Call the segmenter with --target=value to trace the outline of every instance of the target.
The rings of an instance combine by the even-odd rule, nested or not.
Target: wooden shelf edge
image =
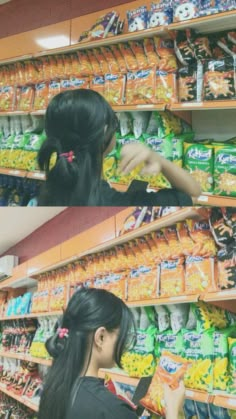
[[[224,394],[221,395],[215,395],[213,400],[213,404],[220,407],[223,407],[227,409],[236,410],[236,395]]]
[[[0,319],[0,321],[5,321],[21,319],[28,318],[48,317],[51,316],[59,316],[63,314],[62,309],[61,311],[57,311],[41,313],[33,313],[22,315],[5,316],[1,316]]]
[[[186,111],[205,110],[210,110],[235,109],[236,107],[236,100],[227,100],[229,101],[223,100],[216,100],[214,101],[193,102],[190,102],[173,104],[169,107],[170,111]]]
[[[236,10],[232,10],[230,11],[222,12],[200,17],[198,17],[194,19],[184,21],[176,23],[173,23],[168,26],[168,31],[175,30],[181,30],[185,28],[189,28],[197,26],[202,23],[206,23],[211,22],[216,23],[235,16],[236,18]],[[233,28],[229,28],[227,29],[231,29]]]
[[[0,357],[4,357],[13,359],[17,359],[29,362],[33,362],[39,364],[47,366],[51,366],[52,364],[52,360],[40,358],[30,356],[29,354],[20,354],[3,351],[1,352],[0,353]]]
[[[126,304],[130,307],[150,306],[161,305],[179,304],[184,303],[188,303],[197,302],[199,299],[199,295],[195,294],[197,295],[186,295],[180,296],[166,297],[162,297],[154,299],[145,300],[137,301],[126,301]]]
[[[19,396],[8,390],[1,385],[0,386],[0,392],[2,392],[14,399],[22,404],[26,406],[32,410],[36,412],[38,412],[38,406],[30,401],[30,400],[23,396]]]

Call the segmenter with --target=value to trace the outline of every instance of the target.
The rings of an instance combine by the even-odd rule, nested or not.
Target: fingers
[[[120,170],[124,175],[129,173],[144,161],[140,155],[135,155],[137,156],[128,156],[123,160],[121,160],[120,166]]]

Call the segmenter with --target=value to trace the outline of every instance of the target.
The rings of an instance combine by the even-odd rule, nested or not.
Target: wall
[[[121,207],[87,207],[85,208],[69,208],[42,226],[26,238],[4,253],[7,254],[14,254],[20,258],[20,264],[35,256],[63,242],[97,224],[125,209]]]
[[[108,7],[108,0],[41,0],[12,0],[10,3],[0,6],[0,38],[7,37],[19,33],[24,32],[70,19],[104,9]],[[117,5],[128,3],[133,0],[109,0],[109,8],[112,8]]]

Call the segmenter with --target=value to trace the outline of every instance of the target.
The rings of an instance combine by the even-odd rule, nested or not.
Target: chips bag
[[[183,338],[182,333],[174,333],[171,331],[165,331],[167,332],[158,333],[156,337],[155,354],[155,355],[158,359],[162,354],[164,351],[168,351],[172,354],[181,356],[182,355],[183,347]]]
[[[185,286],[184,267],[183,262],[184,264],[184,259],[180,257],[180,258],[173,260],[166,260],[161,263],[159,271],[159,277],[160,291],[161,297],[168,297],[180,295],[184,295]]]
[[[228,289],[235,288],[236,286],[236,246],[234,241],[233,243],[225,247],[218,252],[217,256],[218,278],[218,284],[221,289]]]
[[[228,391],[232,394],[236,394],[236,338],[230,338],[228,339],[229,351],[229,376]]]
[[[34,106],[34,110],[42,110],[47,108],[48,104],[49,88],[48,83],[44,82],[35,85],[35,89]]]
[[[187,220],[187,223],[189,230],[191,238],[195,244],[192,250],[192,256],[199,256],[206,257],[215,256],[217,250],[216,245],[211,232],[210,227],[208,220],[197,221],[191,220]]]
[[[139,66],[135,56],[134,55],[131,48],[130,48],[129,44],[122,43],[118,44],[119,48],[119,49],[125,61],[127,69],[130,71],[133,71],[138,70]]]
[[[214,165],[213,148],[211,145],[207,145],[195,143],[191,143],[185,142],[184,145],[184,168],[189,171],[196,180],[200,183],[202,192],[213,192],[213,181]]]
[[[145,397],[140,400],[140,404],[146,408],[153,413],[158,414],[162,416],[166,414],[164,396],[163,383],[167,384],[173,389],[178,388],[179,382],[183,377],[187,370],[189,365],[189,363],[181,357],[172,354],[166,351],[164,351],[162,355],[158,366],[153,377],[151,384]]]
[[[215,194],[223,195],[236,197],[236,151],[235,146],[231,145],[225,145],[214,145],[215,156],[214,159],[214,177],[215,185],[214,190]]]
[[[195,316],[197,320],[197,330],[201,332],[212,328],[223,329],[227,328],[228,327],[230,323],[227,311],[216,306],[209,304],[204,303],[206,302],[200,301],[198,303],[194,304],[193,305]]]
[[[121,105],[124,103],[125,83],[125,76],[121,75],[106,74],[105,77],[105,88],[104,95],[106,100],[112,105]]]
[[[147,57],[145,53],[143,43],[140,41],[130,41],[129,44],[134,55],[140,67],[140,68],[145,69],[149,67],[149,65]]]
[[[127,11],[128,27],[128,31],[131,32],[139,31],[141,30],[145,30],[147,27],[148,18],[148,14],[147,7],[146,6],[142,6],[138,8],[130,11]]]
[[[198,292],[211,291],[215,290],[216,286],[215,285],[215,262],[214,257],[205,258],[200,256],[187,256],[185,263],[185,294],[194,294]]]
[[[143,40],[144,44],[144,48],[145,54],[147,57],[148,63],[150,67],[154,67],[159,68],[159,64],[160,60],[159,56],[157,54],[155,47],[154,40],[151,38],[147,38]]]
[[[214,353],[213,376],[213,386],[214,390],[228,391],[227,390],[229,382],[229,361],[228,357],[229,349],[228,339],[233,333],[235,336],[235,328],[234,326],[227,329],[219,331],[215,331],[213,335],[214,343]]]

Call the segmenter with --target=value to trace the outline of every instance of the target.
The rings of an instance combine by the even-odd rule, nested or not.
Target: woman
[[[138,419],[134,410],[127,404],[119,399],[105,388],[102,380],[98,378],[98,372],[100,368],[111,368],[116,364],[120,366],[121,357],[123,353],[132,343],[134,323],[131,311],[120,299],[105,290],[97,289],[82,289],[74,294],[63,316],[61,327],[53,337],[46,344],[48,351],[53,357],[54,361],[47,378],[42,395],[38,419]],[[177,419],[179,410],[182,405],[184,396],[184,388],[182,383],[177,390],[173,391],[167,386],[166,390],[167,412],[167,419]]]
[[[98,206],[167,205],[180,205],[184,206],[192,205],[192,197],[197,197],[201,194],[199,184],[187,172],[168,161],[141,144],[123,146],[120,169],[124,174],[129,172],[141,163],[145,163],[143,171],[149,174],[162,172],[167,178],[175,189],[161,191],[157,193],[149,193],[145,191],[120,193],[110,187],[108,183],[102,180],[103,164],[103,158],[115,147],[115,133],[118,127],[117,117],[110,106],[101,95],[91,90],[82,89],[66,91],[55,96],[47,108],[45,125],[47,138],[39,152],[38,159],[40,169],[46,171],[46,181],[39,199],[39,206]],[[52,157],[56,155],[56,163],[52,164]]]

